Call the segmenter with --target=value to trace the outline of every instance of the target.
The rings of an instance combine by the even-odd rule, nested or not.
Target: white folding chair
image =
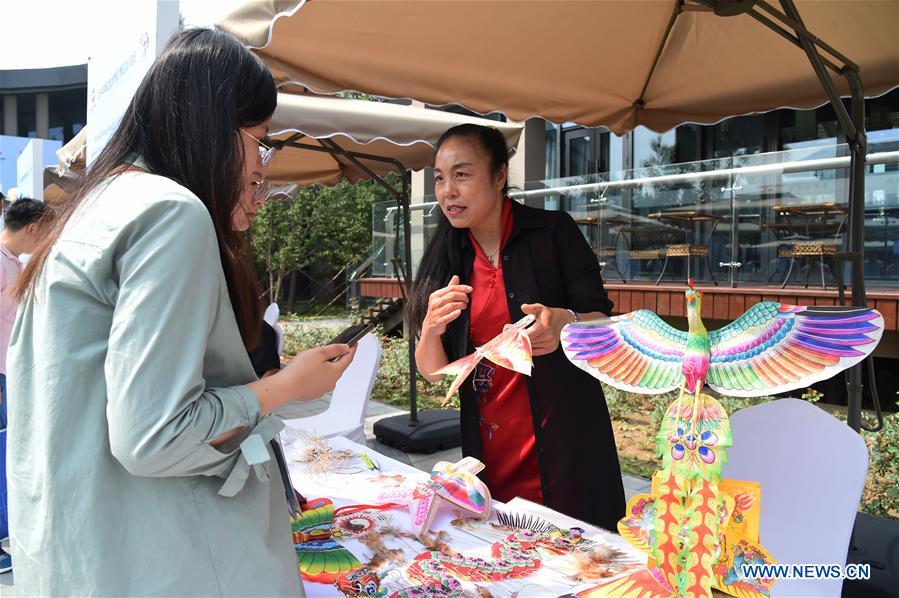
[[[324,437],[344,436],[361,444],[365,443],[364,427],[369,399],[380,363],[382,352],[381,346],[374,334],[368,333],[358,341],[356,353],[352,363],[345,371],[337,383],[332,395],[330,405],[326,411],[314,416],[285,420],[286,436],[295,436],[298,431],[306,431]]]
[[[760,542],[779,564],[836,564],[845,566],[850,539],[867,472],[868,456],[866,445],[860,436],[847,426],[815,405],[796,399],[783,399],[740,410],[730,417],[734,445],[728,450],[728,461],[722,474],[728,478],[761,482]],[[772,587],[772,596],[841,596],[842,580],[824,579],[780,579]]]
[[[282,329],[278,323],[280,316],[280,311],[277,303],[271,303],[264,312],[263,320],[270,325],[274,329],[276,334],[278,356],[282,355],[284,350],[284,338]]]

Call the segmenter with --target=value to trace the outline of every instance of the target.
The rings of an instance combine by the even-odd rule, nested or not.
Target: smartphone
[[[373,324],[369,323],[370,324],[360,324],[351,326],[341,332],[338,336],[331,340],[329,344],[346,344],[351,346],[355,344],[364,336],[373,329]]]
[[[338,336],[331,340],[328,344],[346,344],[352,347],[354,345],[364,336],[373,329],[374,325],[370,323],[368,324],[360,324],[351,326],[342,331]],[[329,360],[331,362],[338,362],[342,357],[337,357]]]
[[[373,329],[373,324],[370,323],[366,324],[360,324],[351,326],[343,331],[328,344],[346,344],[352,346],[356,344],[360,339]],[[332,362],[340,361],[341,357],[339,357],[329,360]]]

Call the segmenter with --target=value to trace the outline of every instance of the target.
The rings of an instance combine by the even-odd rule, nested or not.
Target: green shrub
[[[862,510],[870,514],[899,519],[899,412],[885,415],[883,428],[877,432],[864,432],[863,436],[869,449],[869,469],[862,501]]]
[[[282,324],[285,346],[284,351],[285,357],[291,357],[310,348],[325,345],[338,335],[345,327],[340,325],[324,325]]]
[[[602,383],[603,391],[610,415],[613,420],[628,421],[636,415],[645,415],[649,417],[652,423],[650,427],[654,427],[657,430],[661,423],[668,405],[677,397],[677,392],[670,392],[657,395],[646,395],[628,392],[607,385]]]
[[[376,333],[382,346],[382,358],[370,399],[406,409],[410,407],[408,381],[409,374],[408,361],[408,344],[404,338],[386,336],[378,329]],[[326,344],[341,332],[344,327],[340,325],[312,325],[299,322],[284,326],[285,358],[291,357],[307,349]],[[432,385],[419,377],[417,384],[418,397],[417,402],[419,408],[439,408],[452,380],[445,378]],[[445,407],[459,409],[458,396],[454,396]]]
[[[409,371],[408,344],[406,338],[388,337],[379,336],[382,346],[382,358],[372,395],[373,400],[408,409],[410,405],[409,398]],[[439,408],[452,380],[446,377],[432,385],[418,376],[417,381],[417,404],[419,408]],[[458,394],[445,407],[459,409]]]
[[[341,303],[328,306],[321,304],[306,306],[299,308],[299,313],[289,312],[281,314],[280,319],[283,322],[314,322],[322,320],[338,319],[356,322],[360,318],[363,312],[358,309],[348,309]]]

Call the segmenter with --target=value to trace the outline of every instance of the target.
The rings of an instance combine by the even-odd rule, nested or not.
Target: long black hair
[[[257,278],[247,259],[242,235],[232,229],[232,213],[246,187],[242,144],[238,137],[240,127],[250,127],[264,122],[275,111],[277,96],[274,81],[267,67],[235,38],[227,33],[206,29],[192,29],[176,33],[145,76],[116,130],[83,179],[78,191],[64,209],[51,234],[42,242],[17,283],[15,293],[20,300],[32,289],[51,249],[72,213],[85,197],[105,179],[120,173],[138,156],[150,173],[166,177],[189,189],[204,203],[212,219],[231,301],[244,343],[248,347],[256,346],[261,318]]]
[[[406,309],[407,321],[414,336],[420,333],[421,325],[427,312],[429,296],[433,292],[447,285],[452,275],[462,273],[454,270],[460,267],[455,257],[454,246],[458,247],[461,231],[455,230],[441,210],[438,213],[437,230],[425,250],[411,288]],[[437,143],[437,151],[447,140],[455,138],[467,140],[477,145],[488,156],[490,173],[496,176],[504,166],[508,169],[509,153],[502,133],[496,128],[470,124],[462,124],[451,128],[442,134]],[[508,177],[501,193],[505,196],[508,190]]]

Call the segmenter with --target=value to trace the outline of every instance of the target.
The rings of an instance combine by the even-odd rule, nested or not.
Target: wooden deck
[[[836,290],[809,289],[774,286],[744,286],[733,288],[723,286],[704,285],[696,287],[703,291],[702,319],[727,321],[734,319],[754,304],[763,301],[775,301],[797,305],[838,305],[838,294]],[[605,288],[615,305],[615,313],[624,313],[642,308],[650,309],[663,316],[681,317],[685,315],[685,288],[681,285],[666,285],[606,283]],[[883,313],[887,330],[899,331],[899,290],[867,289],[868,305]],[[848,289],[846,295],[847,305],[850,298]]]
[[[392,298],[397,299],[403,296],[399,281],[395,278],[389,278],[374,277],[360,279],[360,294],[362,297],[383,298]]]

